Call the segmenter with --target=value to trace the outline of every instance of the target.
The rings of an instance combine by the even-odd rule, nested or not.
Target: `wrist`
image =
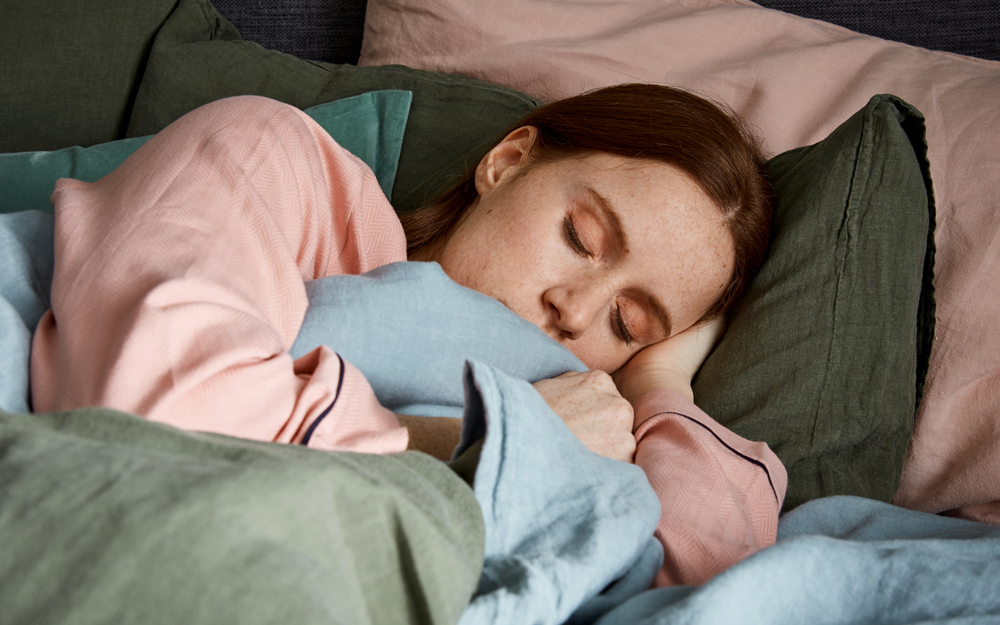
[[[664,368],[653,371],[644,371],[640,373],[628,376],[621,380],[615,379],[619,384],[619,390],[623,398],[630,402],[634,407],[642,396],[649,392],[657,390],[671,390],[677,392],[689,400],[693,401],[693,392],[691,386],[691,377],[683,373]]]
[[[445,462],[449,461],[453,451],[460,441],[462,423],[462,419],[445,417],[417,417],[396,413],[401,426],[408,428],[409,435],[408,450],[420,451]]]

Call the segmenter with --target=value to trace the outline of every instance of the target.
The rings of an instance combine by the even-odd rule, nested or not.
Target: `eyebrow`
[[[609,200],[588,185],[585,189],[610,226],[616,240],[621,249],[627,254],[629,250],[628,241],[620,216],[614,209]],[[643,288],[643,294],[653,311],[665,333],[665,338],[670,337],[672,330],[672,318],[660,300]]]

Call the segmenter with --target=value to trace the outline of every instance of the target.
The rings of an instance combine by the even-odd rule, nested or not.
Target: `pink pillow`
[[[678,85],[729,105],[757,126],[771,154],[819,141],[878,93],[894,93],[918,107],[926,115],[930,162],[937,203],[936,257],[937,333],[925,390],[895,503],[932,513],[964,507],[957,514],[1000,524],[1000,262],[1000,63],[921,49],[851,32],[839,27],[770,10],[742,0],[663,0],[656,2],[553,0],[507,0],[502,4],[464,0],[369,0],[361,65],[402,64],[417,68],[468,75],[514,88],[547,101],[626,81]]]

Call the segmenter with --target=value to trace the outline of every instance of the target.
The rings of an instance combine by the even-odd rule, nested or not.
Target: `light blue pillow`
[[[587,371],[585,365],[564,347],[494,299],[452,282],[437,263],[400,262],[380,267],[362,275],[338,275],[306,283],[309,306],[297,338],[290,351],[295,359],[323,344],[331,348],[365,374],[381,404],[394,412],[418,416],[461,417],[465,402],[461,376],[467,359],[486,363],[512,377],[533,382],[569,371]]]
[[[30,401],[29,382],[29,362],[31,341],[34,330],[43,313],[50,308],[50,293],[53,271],[53,216],[36,211],[0,215],[0,288],[0,410],[11,412],[29,412]]]
[[[411,91],[385,90],[370,92],[318,105],[304,110],[342,146],[366,163],[374,172],[386,197],[391,195],[412,98]],[[151,137],[145,136],[109,142],[86,148],[72,147],[59,150],[0,154],[0,214],[29,210],[53,211],[50,198],[58,178],[72,178],[88,182],[96,181],[111,172]]]

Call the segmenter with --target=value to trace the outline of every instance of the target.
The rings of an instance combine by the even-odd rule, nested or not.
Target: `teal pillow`
[[[139,0],[128,2],[117,0],[46,0],[42,2],[19,2],[11,0],[0,3],[0,21],[3,30],[0,41],[0,152],[58,149],[74,145],[88,146],[123,138],[143,67],[156,34],[177,4],[177,0]]]
[[[776,191],[775,220],[768,257],[746,296],[730,316],[728,330],[693,382],[696,401],[710,415],[745,438],[766,441],[788,468],[789,482],[785,510],[819,497],[846,493],[890,502],[896,491],[926,373],[934,329],[933,266],[934,207],[922,114],[898,98],[881,94],[819,144],[782,153],[767,165]]]
[[[400,89],[413,91],[413,103],[402,147],[397,178],[391,201],[396,210],[403,212],[420,207],[431,196],[476,165],[504,130],[538,105],[538,101],[510,89],[473,79],[394,66],[365,68],[307,61],[241,40],[239,32],[216,11],[207,0],[182,0],[156,37],[138,92],[128,131],[130,137],[154,134],[175,119],[195,108],[219,98],[245,94],[267,96],[304,109],[315,104],[380,89]]]
[[[304,110],[342,146],[364,161],[373,170],[386,197],[391,194],[412,97],[410,92],[385,90],[367,93],[315,106]],[[0,155],[0,214],[34,209],[52,213],[50,198],[56,179],[67,177],[90,182],[98,180],[115,169],[133,152],[148,140],[147,136],[115,141],[86,148],[74,147],[48,152],[26,152]]]

